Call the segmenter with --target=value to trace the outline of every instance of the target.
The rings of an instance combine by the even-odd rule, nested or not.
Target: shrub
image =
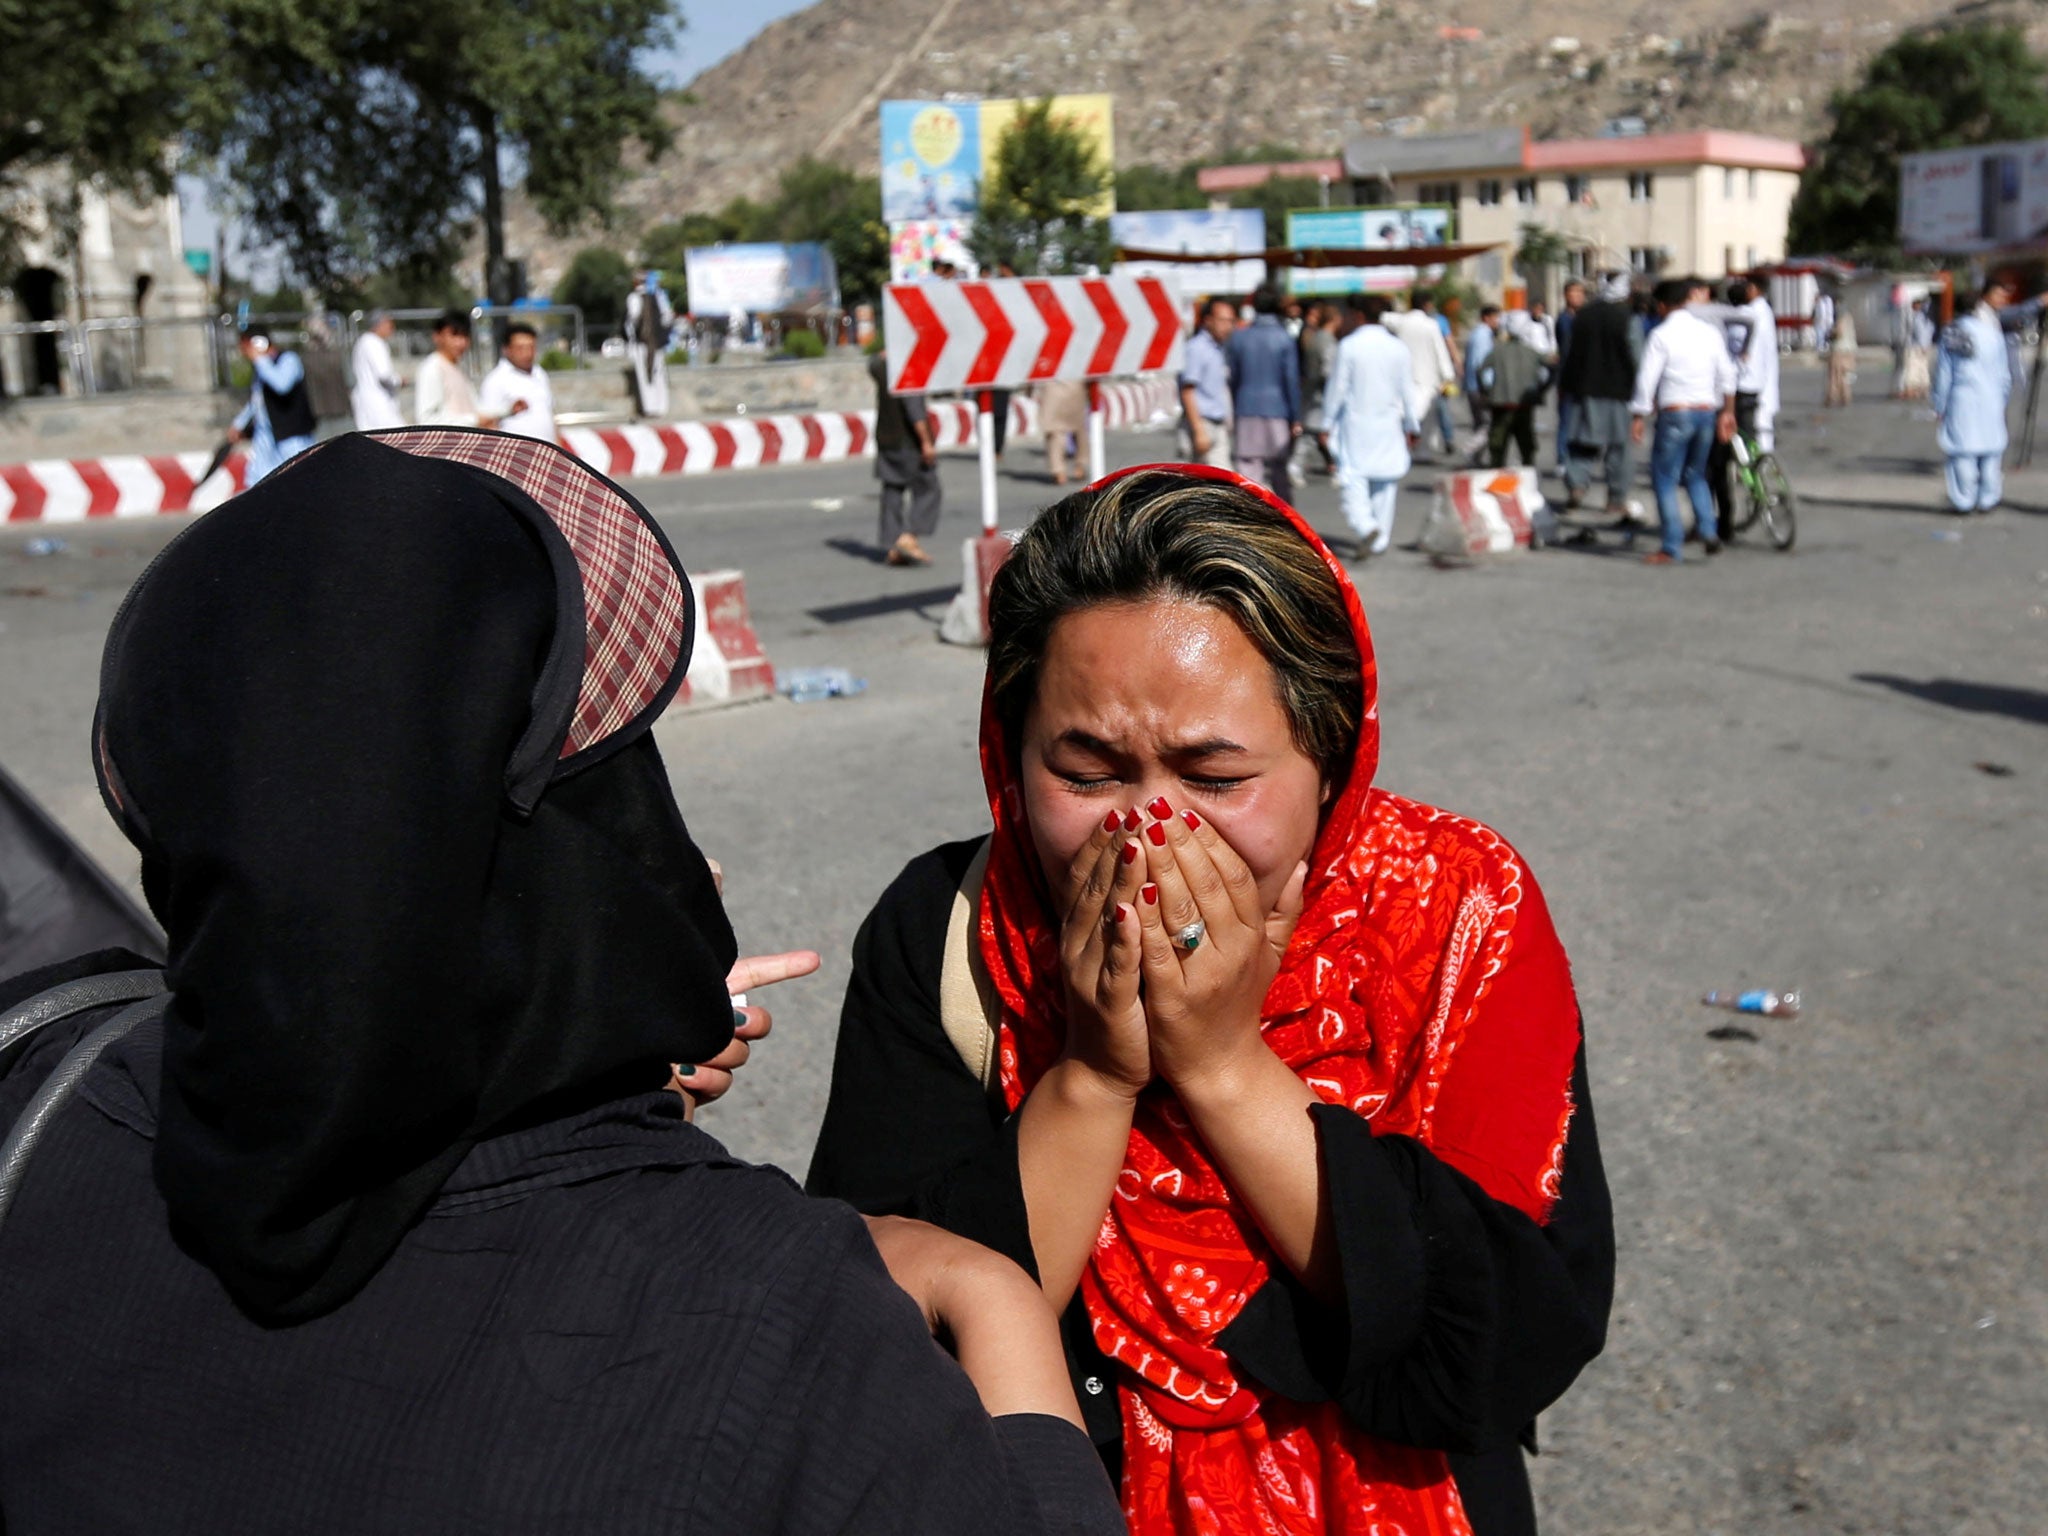
[[[824,340],[814,331],[806,328],[792,330],[784,336],[781,349],[784,356],[795,359],[818,359],[824,357],[826,350]]]
[[[562,372],[575,371],[579,365],[574,355],[563,349],[550,349],[539,358],[539,368],[549,372]]]

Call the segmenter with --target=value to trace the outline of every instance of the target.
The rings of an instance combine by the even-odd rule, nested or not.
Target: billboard
[[[979,102],[884,101],[881,105],[881,179],[884,222],[971,217],[978,204],[978,189],[982,174]]]
[[[890,270],[892,283],[930,278],[934,261],[944,260],[961,269],[964,275],[975,275],[975,266],[968,249],[971,219],[927,219],[895,222],[890,225]]]
[[[1227,257],[1237,253],[1262,253],[1266,247],[1265,214],[1259,209],[1119,211],[1110,216],[1111,237],[1118,247]],[[1261,256],[1243,260],[1220,260],[1213,263],[1118,262],[1117,272],[1168,277],[1176,282],[1179,292],[1190,295],[1249,293],[1266,279],[1266,265]]]
[[[1900,236],[1903,249],[1911,254],[1968,255],[2048,242],[2048,139],[1905,155],[1901,157]]]
[[[1401,205],[1336,209],[1289,210],[1286,241],[1289,246],[1371,250],[1439,246],[1453,242],[1455,212],[1447,206]],[[1385,292],[1407,288],[1418,280],[1420,266],[1430,265],[1425,258],[1416,266],[1382,266],[1366,268],[1290,268],[1289,291],[1297,295],[1340,294],[1371,291]]]
[[[972,218],[979,205],[979,187],[991,172],[1002,135],[1021,107],[1018,100],[1006,98],[974,101],[885,101],[880,104],[881,179],[884,221],[892,225],[905,222]],[[1114,165],[1112,97],[1105,93],[1053,97],[1054,116],[1080,130],[1104,165]],[[1106,192],[1095,212],[1105,216],[1114,207],[1113,194]]]
[[[775,313],[839,307],[836,265],[829,249],[820,243],[740,243],[686,249],[685,266],[689,310],[695,315],[715,316],[736,313]]]

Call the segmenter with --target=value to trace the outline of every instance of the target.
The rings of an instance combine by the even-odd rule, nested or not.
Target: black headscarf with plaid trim
[[[180,1238],[258,1321],[287,1324],[329,1312],[368,1282],[473,1143],[488,1133],[664,1085],[670,1062],[706,1060],[732,1037],[725,984],[735,945],[707,864],[688,835],[648,729],[686,668],[693,629],[687,579],[643,509],[555,447],[480,432],[345,437],[321,446],[189,528],[150,566],[115,619],[104,663],[94,751],[109,807],[143,854],[144,889],[170,940],[157,1182]]]

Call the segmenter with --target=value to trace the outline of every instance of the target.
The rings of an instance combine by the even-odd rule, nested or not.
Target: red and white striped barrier
[[[561,440],[572,453],[614,479],[701,473],[775,465],[836,462],[873,456],[872,411],[732,416],[713,420],[564,429]],[[119,455],[83,460],[40,460],[0,466],[0,522],[64,523],[209,510],[243,488],[246,459],[237,451],[215,475],[201,484],[209,454]],[[1099,384],[1099,399],[1107,426],[1142,426],[1172,408],[1174,393],[1170,377]],[[970,402],[936,401],[929,405],[941,449],[970,447],[975,442],[975,408]],[[1019,394],[1010,401],[1009,435],[1022,440],[1040,431],[1037,402]]]
[[[1525,466],[1514,469],[1457,471],[1437,478],[1433,503],[1420,540],[1422,550],[1440,560],[1459,561],[1529,549],[1539,524],[1550,521],[1536,469]]]
[[[694,647],[685,680],[675,699],[680,706],[705,706],[773,696],[776,676],[751,622],[742,572],[735,569],[689,575],[698,610],[699,643]]]

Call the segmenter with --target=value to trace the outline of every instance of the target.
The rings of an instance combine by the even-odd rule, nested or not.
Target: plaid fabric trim
[[[680,663],[690,600],[685,579],[632,502],[565,451],[541,440],[458,430],[404,429],[371,434],[383,443],[422,456],[460,461],[506,479],[534,499],[559,527],[577,560],[584,596],[586,629],[582,682],[560,758],[573,757],[633,721],[655,700]]]

